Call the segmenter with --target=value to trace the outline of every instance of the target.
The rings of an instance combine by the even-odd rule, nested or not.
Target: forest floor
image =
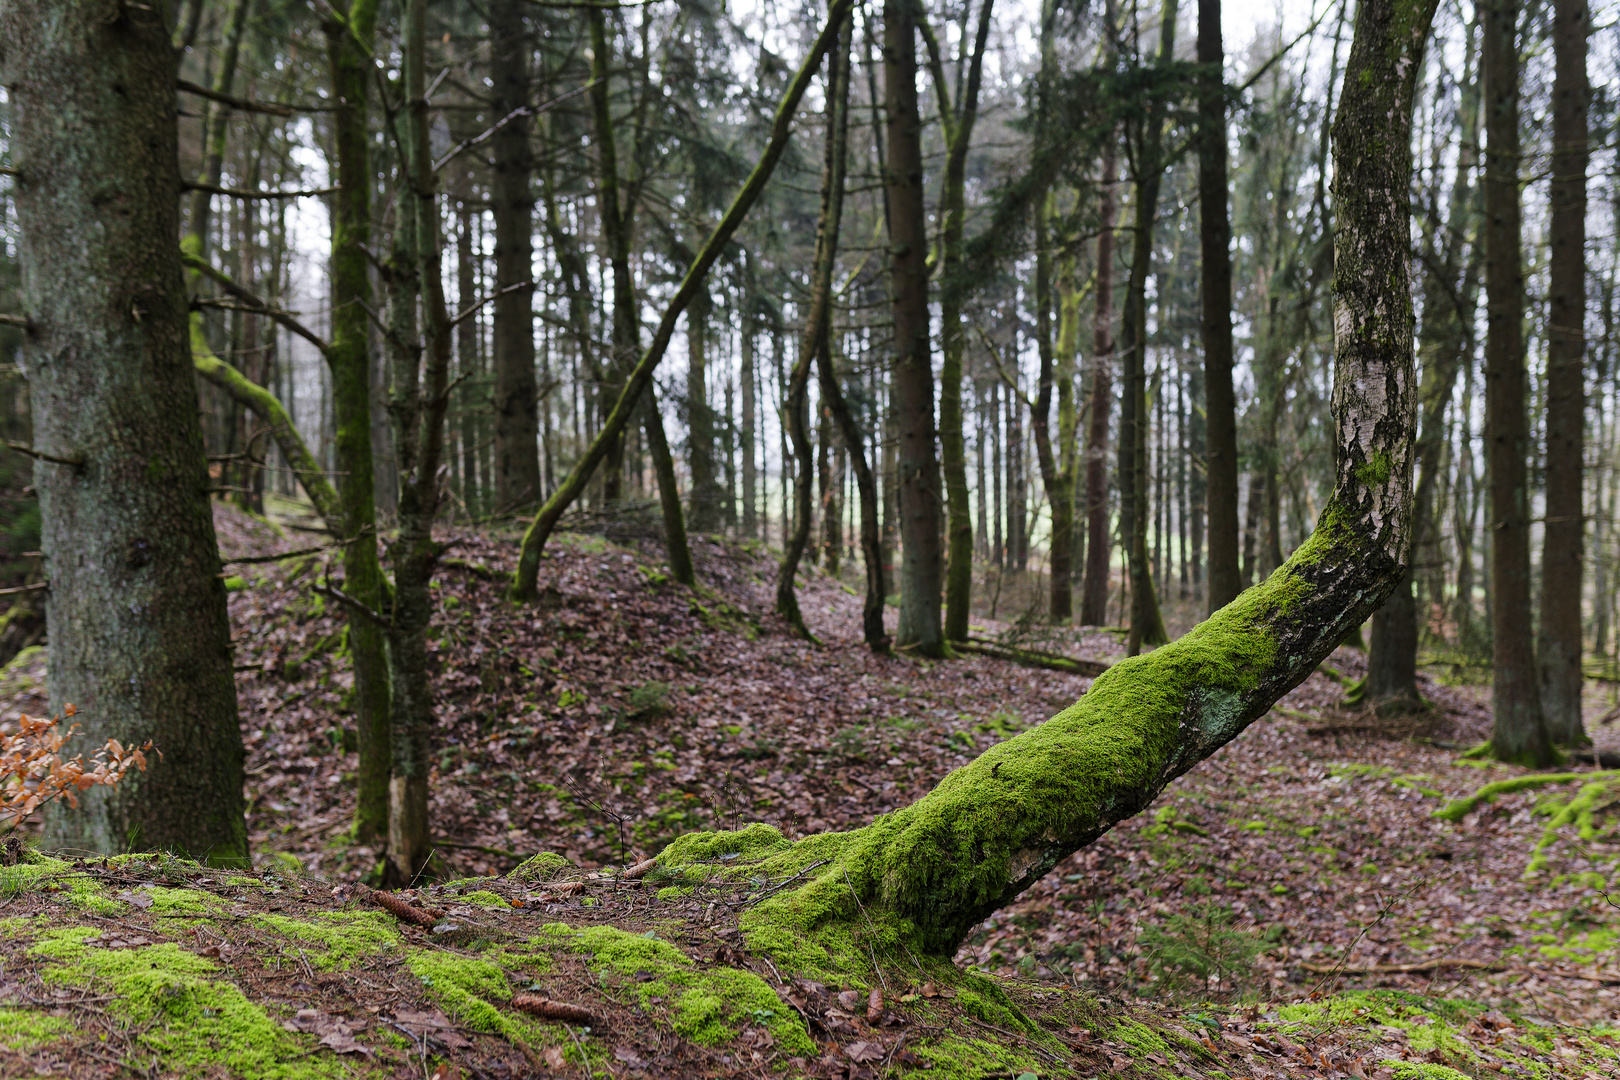
[[[349,890],[379,854],[351,842],[353,746],[342,623],[310,587],[329,571],[330,553],[228,568],[256,874],[213,874],[168,860],[59,863],[0,871],[0,991],[74,1021],[99,1014],[99,1047],[0,1015],[0,1074],[114,1075],[134,1061],[213,1067],[194,1045],[163,1043],[162,1011],[114,1014],[128,972],[90,959],[115,948],[177,950],[230,970],[237,997],[199,1005],[205,1020],[260,1008],[296,1064],[227,1067],[240,1075],[319,1075],[516,1076],[540,1069],[619,1075],[872,1075],[937,1066],[936,1075],[1613,1076],[1620,1070],[1620,893],[1609,894],[1620,849],[1612,820],[1585,841],[1570,827],[1555,834],[1537,873],[1525,875],[1553,798],[1569,799],[1577,783],[1501,796],[1453,824],[1432,816],[1448,800],[1523,771],[1460,757],[1489,727],[1481,688],[1423,681],[1432,712],[1386,722],[1338,706],[1365,659],[1346,648],[1230,745],[1171,785],[1155,806],[1064,863],[970,938],[956,963],[997,980],[1034,1028],[964,1009],[930,984],[895,987],[866,1024],[866,1000],[746,961],[723,898],[699,915],[700,896],[664,904],[615,875],[683,832],[766,821],[791,837],[854,826],[922,795],[951,769],[1073,702],[1090,680],[976,656],[945,662],[871,655],[859,641],[860,600],[851,586],[816,570],[802,578],[801,604],[818,645],[793,639],[769,612],[774,564],[764,549],[693,537],[701,590],[668,584],[657,547],[562,535],[542,564],[540,604],[518,609],[500,597],[517,545],[506,532],[450,531],[432,651],[440,705],[432,811],[440,857],[461,884],[406,894],[435,914],[441,936],[395,923]],[[541,939],[557,917],[647,933],[700,924],[682,943],[693,963],[748,965],[796,1010],[793,1028],[766,1008],[707,1043],[678,1018],[660,1028],[637,961]],[[980,634],[1108,662],[1123,653],[1117,633],[979,621]],[[598,1022],[584,1033],[489,1008],[520,975],[557,1000],[590,1001]],[[227,559],[319,544],[223,509],[216,516]],[[18,658],[0,680],[0,721],[43,711],[44,651]],[[540,850],[576,863],[568,883],[496,878]],[[1620,746],[1606,687],[1592,684],[1588,725],[1601,748]],[[356,944],[345,954],[331,936],[338,921]]]

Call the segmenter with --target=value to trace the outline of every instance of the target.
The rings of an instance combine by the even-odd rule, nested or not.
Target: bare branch
[[[36,449],[26,444],[12,441],[8,441],[4,444],[14,451],[36,459],[69,466],[77,470],[82,470],[85,465],[84,457],[67,458],[56,456]]]
[[[215,185],[186,182],[181,184],[182,190],[203,191],[212,194],[241,199],[265,199],[315,197],[337,193],[337,188],[310,189],[287,191],[261,191],[248,189],[230,188]]]
[[[289,314],[272,308],[256,295],[207,262],[192,255],[182,253],[182,259],[185,265],[203,274],[233,296],[257,309],[259,313],[268,316],[310,342],[324,355],[329,352],[329,344]]]

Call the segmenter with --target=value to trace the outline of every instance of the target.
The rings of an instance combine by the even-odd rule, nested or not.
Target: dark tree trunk
[[[1111,136],[1104,150],[1102,185],[1099,192],[1099,235],[1097,243],[1096,304],[1093,331],[1093,363],[1086,455],[1087,555],[1080,620],[1083,625],[1103,625],[1106,621],[1112,542],[1108,504],[1107,449],[1110,417],[1113,405],[1112,381],[1114,357],[1113,309],[1114,305],[1114,234],[1116,187],[1118,180],[1116,142]]]
[[[1213,612],[1233,600],[1244,586],[1246,572],[1240,575],[1238,512],[1239,498],[1235,395],[1233,385],[1233,338],[1231,316],[1231,267],[1228,204],[1226,106],[1220,70],[1224,55],[1221,31],[1221,0],[1199,0],[1197,60],[1213,67],[1204,77],[1199,96],[1199,181],[1202,324],[1207,451],[1205,457],[1208,542],[1207,610]]]
[[[688,427],[688,464],[691,478],[690,505],[691,530],[698,532],[717,532],[721,525],[721,495],[716,472],[714,415],[708,403],[707,370],[708,331],[711,302],[708,290],[700,288],[694,295],[687,311],[688,363],[686,381],[686,398]]]
[[[170,850],[219,864],[245,865],[249,851],[243,811],[243,763],[226,604],[209,502],[180,249],[176,67],[165,6],[16,1],[0,9],[8,71],[23,300],[29,323],[21,360],[29,385],[35,448],[66,462],[37,459],[34,471],[49,592],[50,702],[54,713],[76,705],[86,751],[113,737],[128,745],[154,740],[164,755],[119,786],[82,791],[78,810],[57,803],[47,812],[45,837],[52,846],[104,852]]]
[[[1546,418],[1547,441],[1545,465],[1546,510],[1541,589],[1541,614],[1538,650],[1541,698],[1548,734],[1556,744],[1575,746],[1588,742],[1582,720],[1582,595],[1584,406],[1586,185],[1588,129],[1587,37],[1591,26],[1585,0],[1555,0],[1553,37],[1556,70],[1553,91],[1553,137],[1547,337]]]
[[[916,87],[916,12],[910,0],[884,0],[884,85],[889,162],[885,177],[891,224],[891,291],[894,328],[893,388],[898,438],[901,555],[898,645],[929,657],[945,655],[941,615],[942,559],[942,494],[935,445],[934,385],[929,338],[927,217],[924,210],[921,126]]]
[[[539,418],[534,349],[532,242],[534,196],[531,192],[533,164],[529,135],[530,60],[531,42],[525,22],[526,5],[520,0],[492,0],[488,18],[491,52],[492,116],[504,122],[491,140],[492,166],[491,195],[495,237],[495,271],[493,313],[494,439],[494,502],[503,512],[535,504],[541,497],[538,445]]]
[[[1525,290],[1522,266],[1519,173],[1518,1],[1485,0],[1482,76],[1485,90],[1486,144],[1484,189],[1484,238],[1488,321],[1485,353],[1487,446],[1489,451],[1493,677],[1493,752],[1500,758],[1543,768],[1554,759],[1542,713],[1533,645],[1530,555],[1530,516],[1527,462],[1531,450],[1527,411],[1527,379],[1523,325]]]

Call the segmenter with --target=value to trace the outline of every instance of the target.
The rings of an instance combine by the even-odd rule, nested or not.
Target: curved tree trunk
[[[1334,136],[1339,229],[1335,239],[1335,490],[1310,539],[1272,576],[1175,643],[1116,664],[1071,708],[950,774],[927,797],[853,832],[817,835],[792,845],[766,825],[731,834],[699,834],[676,841],[658,859],[671,866],[714,860],[703,873],[804,877],[804,884],[776,893],[746,911],[740,923],[751,947],[781,957],[796,969],[867,968],[867,949],[903,947],[948,957],[981,919],[1011,901],[1064,858],[1150,804],[1166,784],[1229,741],[1308,675],[1346,633],[1377,607],[1405,571],[1409,552],[1415,399],[1408,238],[1411,99],[1436,0],[1363,0]]]
[[[20,362],[29,384],[34,445],[59,460],[36,460],[34,471],[49,592],[50,704],[56,713],[72,702],[91,746],[116,738],[127,745],[153,740],[165,756],[115,788],[96,787],[81,793],[78,810],[54,803],[44,815],[49,844],[114,854],[131,848],[171,850],[214,863],[244,864],[249,856],[242,795],[243,759],[224,589],[209,502],[180,249],[176,66],[165,4],[116,6],[90,2],[16,0],[0,8],[11,107],[23,304],[29,321]]]
[[[784,421],[796,461],[792,530],[778,571],[776,609],[801,637],[811,638],[796,600],[795,585],[798,566],[809,544],[812,525],[813,460],[809,434],[807,401],[809,374],[818,351],[828,348],[832,283],[841,218],[847,157],[848,61],[850,29],[839,26],[835,59],[829,64],[820,207],[812,272],[811,295],[800,340],[798,357],[792,369],[784,405]],[[831,362],[823,362],[823,393]],[[859,441],[851,443],[859,453]]]

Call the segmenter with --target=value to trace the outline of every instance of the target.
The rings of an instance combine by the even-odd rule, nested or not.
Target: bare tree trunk
[[[894,326],[893,390],[898,436],[901,559],[900,578],[901,592],[897,646],[934,658],[946,655],[941,617],[943,502],[935,443],[934,384],[929,343],[927,224],[924,208],[921,127],[916,88],[916,19],[912,0],[885,0],[883,11],[884,47],[884,85],[889,162],[885,178],[891,221],[891,291]]]
[[[1549,737],[1559,745],[1578,746],[1589,742],[1582,721],[1582,574],[1584,521],[1582,503],[1585,410],[1584,387],[1586,276],[1585,239],[1589,88],[1586,67],[1590,22],[1586,0],[1555,0],[1553,36],[1555,67],[1550,237],[1546,396],[1546,516],[1542,567],[1540,632],[1537,643],[1542,705]]]
[[[1239,501],[1235,395],[1232,382],[1233,358],[1230,235],[1228,204],[1226,106],[1220,66],[1225,60],[1221,32],[1222,0],[1199,0],[1197,60],[1214,68],[1205,74],[1199,97],[1199,178],[1202,320],[1204,356],[1208,551],[1207,611],[1214,612],[1235,598],[1244,586],[1247,573],[1240,575],[1238,513]]]
[[[1113,401],[1112,384],[1115,342],[1113,327],[1114,283],[1114,230],[1118,176],[1116,138],[1110,137],[1105,146],[1099,195],[1096,282],[1096,306],[1093,329],[1093,365],[1086,452],[1087,554],[1080,622],[1085,625],[1104,625],[1107,620],[1107,605],[1112,547],[1112,534],[1108,503],[1107,444]]]
[[[1527,379],[1523,327],[1525,296],[1522,266],[1519,172],[1518,0],[1485,0],[1482,74],[1485,88],[1486,144],[1484,190],[1485,212],[1484,236],[1488,322],[1485,352],[1486,399],[1491,505],[1490,521],[1493,665],[1493,754],[1503,759],[1541,767],[1552,763],[1553,753],[1543,718],[1533,646],[1530,557],[1530,516],[1527,462],[1531,449],[1526,409]]]
[[[28,322],[19,360],[28,383],[34,448],[45,455],[34,463],[48,595],[51,711],[61,714],[71,702],[91,746],[115,738],[129,746],[155,740],[165,755],[115,787],[81,791],[77,810],[55,803],[46,812],[45,837],[51,845],[96,851],[169,850],[218,864],[244,865],[249,855],[242,796],[243,759],[224,589],[210,508],[180,246],[176,52],[171,43],[167,6],[19,0],[0,7],[0,37],[6,48],[22,301]]]
[[[523,0],[492,0],[488,15],[492,84],[491,111],[502,124],[491,140],[493,165],[491,191],[495,238],[495,270],[493,316],[494,435],[494,502],[503,511],[534,505],[542,496],[539,462],[539,418],[534,345],[532,242],[534,197],[531,193],[533,162],[529,134],[531,40],[525,25]]]

